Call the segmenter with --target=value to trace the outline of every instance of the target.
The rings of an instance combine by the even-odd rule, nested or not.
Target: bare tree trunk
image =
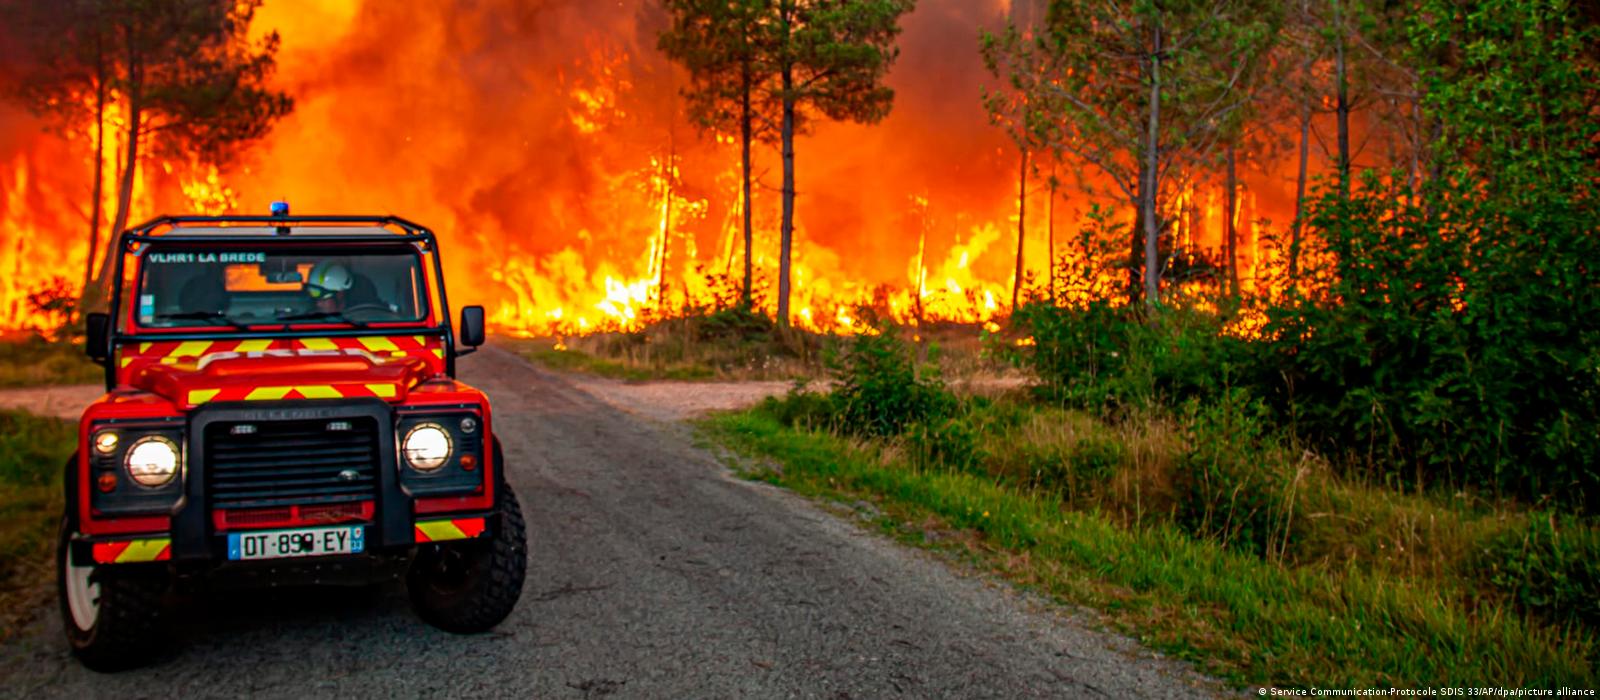
[[[1225,201],[1225,216],[1224,227],[1227,264],[1229,276],[1229,295],[1236,298],[1239,294],[1239,280],[1237,256],[1237,192],[1236,145],[1230,142],[1226,148]]]
[[[783,174],[782,189],[782,206],[780,236],[779,282],[777,312],[777,324],[781,330],[789,327],[791,280],[791,256],[795,191],[794,155],[795,99],[793,92],[793,65],[788,53],[788,44],[792,29],[790,24],[793,7],[792,0],[786,0],[779,11],[784,43],[781,74],[782,100],[781,145]]]
[[[1055,304],[1056,298],[1056,276],[1055,257],[1054,253],[1056,248],[1054,230],[1054,203],[1057,185],[1056,174],[1056,162],[1052,161],[1051,175],[1048,184],[1049,198],[1047,202],[1047,257],[1048,293],[1051,304]]]
[[[1160,228],[1156,215],[1156,204],[1158,181],[1159,147],[1161,35],[1159,18],[1155,18],[1152,28],[1151,78],[1143,180],[1140,189],[1140,195],[1144,232],[1144,290],[1146,305],[1153,307],[1159,306],[1159,284],[1158,235]]]
[[[1345,51],[1346,35],[1345,23],[1342,10],[1342,0],[1334,0],[1335,29],[1336,114],[1338,155],[1337,160],[1337,170],[1341,195],[1347,198],[1349,194],[1351,162],[1349,139],[1349,106],[1347,71]]]
[[[741,305],[747,312],[753,305],[752,295],[753,275],[752,251],[753,245],[752,221],[751,146],[752,139],[751,67],[747,61],[742,67],[741,123],[743,207],[744,263]]]
[[[1028,158],[1028,152],[1025,147],[1021,149],[1020,158],[1018,190],[1018,215],[1017,244],[1011,305],[1013,314],[1018,307],[1023,280],[1024,269],[1025,223],[1026,199],[1026,182]]]
[[[666,309],[668,288],[667,270],[672,229],[673,175],[673,166],[675,159],[675,144],[669,131],[669,155],[662,168],[663,215],[659,255],[657,290],[657,309]]]
[[[1288,261],[1288,278],[1292,283],[1297,279],[1299,251],[1304,222],[1305,192],[1306,188],[1310,130],[1312,121],[1312,110],[1308,103],[1302,105],[1300,120],[1300,133],[1294,219],[1292,225]]]
[[[107,97],[106,70],[102,36],[97,28],[96,41],[96,103],[95,107],[96,125],[95,161],[93,171],[92,197],[88,241],[82,291],[80,297],[87,293],[95,278],[95,266],[99,244],[98,232],[102,222],[103,210],[105,109]]]
[[[1127,260],[1127,296],[1130,305],[1139,302],[1143,295],[1143,265],[1144,211],[1142,190],[1145,182],[1144,164],[1141,160],[1139,167],[1138,186],[1140,190],[1133,202],[1135,213],[1135,220],[1129,234],[1129,256]]]
[[[114,257],[121,253],[114,249],[118,234],[127,227],[132,203],[133,189],[138,168],[139,147],[141,138],[143,100],[142,93],[142,72],[136,52],[130,49],[128,72],[129,77],[128,98],[128,117],[125,131],[126,143],[125,156],[119,179],[117,206],[113,219],[107,254],[101,263],[96,283],[96,293],[106,295],[99,300],[109,299],[110,283],[120,284],[121,280],[110,280],[114,265]]]

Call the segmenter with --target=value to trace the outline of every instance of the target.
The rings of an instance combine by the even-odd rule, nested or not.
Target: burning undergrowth
[[[733,303],[743,262],[737,143],[730,135],[698,133],[683,117],[683,76],[654,46],[666,18],[654,2],[334,2],[303,6],[268,2],[257,11],[251,33],[282,35],[275,83],[294,97],[296,109],[227,171],[159,157],[145,161],[134,189],[133,221],[164,212],[261,212],[268,201],[287,198],[298,212],[393,212],[431,225],[446,240],[445,260],[457,302],[484,303],[504,332],[569,334],[638,328],[650,320]],[[1009,311],[1017,220],[1017,152],[1003,132],[990,125],[978,95],[991,82],[976,49],[976,31],[1005,22],[1007,5],[926,0],[904,21],[900,58],[888,81],[897,94],[894,112],[877,126],[820,123],[800,141],[794,323],[810,330],[848,332],[859,328],[858,306],[906,320],[988,321]],[[26,297],[47,285],[80,285],[89,245],[84,201],[90,190],[93,127],[45,134],[37,121],[10,107],[0,114],[0,266],[0,327],[48,326]],[[1070,163],[1038,165],[1029,177],[1025,284],[1036,294],[1047,290],[1048,258],[1067,259],[1098,187]],[[770,312],[777,266],[778,196],[774,148],[757,148],[754,195],[756,298]],[[1184,251],[1215,249],[1222,214],[1218,197],[1196,183],[1176,203],[1174,238]],[[1240,218],[1244,277],[1252,279],[1259,252],[1256,202],[1285,202],[1283,178],[1249,173]],[[119,112],[114,99],[106,123],[113,138]],[[107,171],[119,168],[115,147],[106,149]],[[1053,170],[1061,186],[1046,186]]]

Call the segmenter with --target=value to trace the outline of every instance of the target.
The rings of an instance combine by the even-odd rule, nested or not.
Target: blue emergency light
[[[290,209],[288,202],[284,201],[273,201],[270,205],[270,215],[277,217],[285,217],[289,215]]]

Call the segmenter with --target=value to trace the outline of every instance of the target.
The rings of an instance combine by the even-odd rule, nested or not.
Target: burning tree
[[[242,145],[264,136],[273,122],[293,109],[290,97],[267,87],[279,41],[275,32],[254,43],[247,37],[248,27],[262,0],[79,0],[69,3],[33,3],[7,0],[6,15],[17,18],[31,59],[18,93],[34,110],[60,124],[92,124],[96,139],[94,197],[91,206],[91,270],[98,238],[106,128],[114,129],[120,148],[113,233],[128,226],[140,161],[150,153],[220,166],[230,161]],[[83,308],[100,301],[112,268],[103,257],[91,283],[86,270]],[[109,103],[117,102],[119,119],[106,118]]]
[[[769,140],[774,132],[771,121],[760,119],[756,92],[771,81],[772,73],[766,64],[758,63],[759,56],[755,39],[762,13],[769,11],[771,3],[767,0],[666,0],[665,4],[672,17],[672,27],[659,37],[659,46],[670,58],[683,64],[689,70],[692,86],[684,90],[692,120],[704,130],[736,130],[740,133],[743,236],[743,279],[740,304],[745,310],[752,306],[753,271],[752,264],[751,145],[754,139]]]
[[[794,138],[815,115],[863,123],[877,122],[887,115],[893,103],[893,90],[880,84],[898,53],[892,44],[899,31],[898,20],[913,7],[913,0],[738,0],[731,2],[686,0],[670,3],[675,26],[661,37],[661,45],[668,54],[686,65],[697,83],[689,92],[698,121],[717,124],[738,118],[744,143],[746,270],[746,291],[750,288],[749,142],[756,123],[775,125],[781,145],[783,172],[777,323],[788,327],[795,196]]]
[[[1148,304],[1159,304],[1159,239],[1163,226],[1158,204],[1169,175],[1211,156],[1217,140],[1229,132],[1248,96],[1238,89],[1278,32],[1279,5],[1258,0],[1226,0],[1215,3],[1054,0],[1035,36],[1025,36],[1013,26],[1001,35],[984,34],[982,52],[991,71],[1006,78],[1027,108],[1010,123],[1016,139],[1035,148],[1068,152],[1105,174],[1137,213],[1129,260],[1129,297],[1138,296],[1142,253],[1143,293]],[[991,94],[986,105],[997,114],[1010,110],[1012,100]]]

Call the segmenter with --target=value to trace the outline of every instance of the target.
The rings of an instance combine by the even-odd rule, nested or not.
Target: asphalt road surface
[[[430,628],[411,613],[401,589],[238,594],[195,601],[182,614],[182,647],[156,666],[114,675],[95,674],[79,666],[65,649],[53,608],[0,650],[0,694],[21,697],[555,697],[768,698],[1191,696],[1216,690],[1181,664],[1155,657],[1129,640],[1088,629],[1075,614],[917,550],[908,549],[781,490],[736,479],[711,455],[693,446],[687,429],[599,399],[571,379],[531,367],[507,352],[490,348],[462,361],[462,377],[490,393],[512,483],[527,515],[530,550],[527,585],[517,611],[493,633],[459,637]]]

